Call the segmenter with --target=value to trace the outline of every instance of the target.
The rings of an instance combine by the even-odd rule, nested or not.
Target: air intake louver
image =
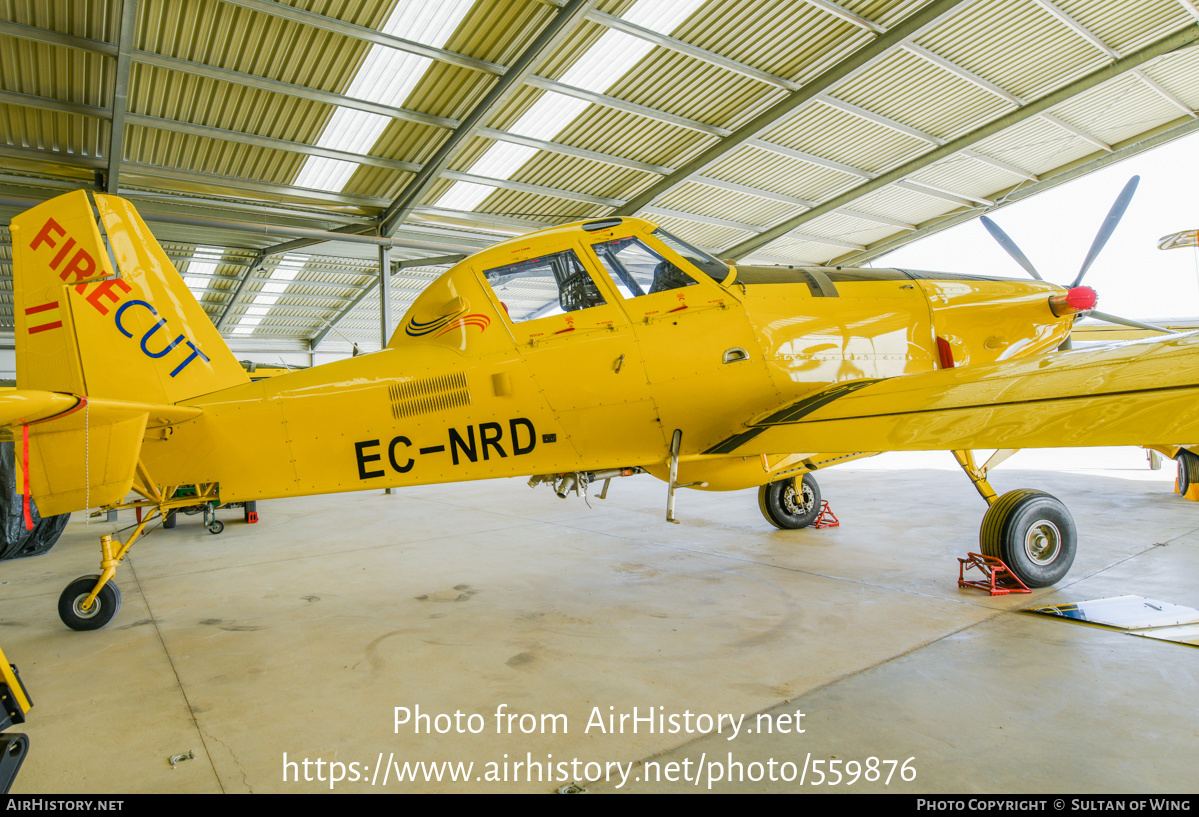
[[[460,373],[421,380],[412,380],[397,384],[388,387],[393,417],[397,419],[423,414],[437,412],[470,404],[470,397],[465,374]]]

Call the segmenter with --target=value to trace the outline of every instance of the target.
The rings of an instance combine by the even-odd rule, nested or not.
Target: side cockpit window
[[[584,309],[605,304],[605,300],[572,249],[484,271],[484,275],[513,322],[521,322]]]
[[[635,237],[627,237],[591,245],[594,251],[611,276],[621,294],[628,298],[694,285],[696,281],[672,263],[651,249]]]

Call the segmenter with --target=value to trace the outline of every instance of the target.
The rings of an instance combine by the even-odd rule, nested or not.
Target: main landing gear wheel
[[[821,509],[821,496],[817,482],[811,474],[807,473],[801,478],[790,478],[773,482],[759,488],[759,503],[760,509],[766,519],[780,529],[799,529],[809,526],[819,516]]]
[[[1176,456],[1178,467],[1178,486],[1180,495],[1185,496],[1191,485],[1199,483],[1199,457],[1185,449],[1180,449]]]
[[[110,580],[103,587],[89,608],[85,609],[81,606],[100,579],[99,574],[77,578],[64,589],[59,599],[58,608],[61,620],[72,630],[83,631],[100,629],[112,620],[119,611],[121,604],[121,592],[115,583]]]
[[[980,531],[980,546],[984,555],[1002,559],[1015,575],[1030,588],[1050,586],[1064,578],[1072,564],[1076,553],[1077,537],[1074,521],[1063,503],[1047,493],[1030,489],[1020,489],[1003,494],[988,510],[983,519]]]

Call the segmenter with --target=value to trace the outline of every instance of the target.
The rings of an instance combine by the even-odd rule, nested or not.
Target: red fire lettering
[[[44,243],[51,247],[55,247],[56,244],[51,235],[52,230],[61,236],[65,234],[65,230],[56,222],[52,218],[48,218],[46,222],[35,236],[30,246],[31,249],[37,249],[40,244]]]
[[[103,315],[108,314],[108,307],[101,303],[101,297],[113,303],[118,301],[121,295],[113,290],[118,287],[125,293],[131,292],[131,287],[121,279],[109,279],[101,282],[86,296],[86,300]]]
[[[94,273],[96,268],[95,261],[87,251],[81,248],[75,254],[67,265],[60,273],[60,277],[65,281],[70,281],[69,275],[76,281],[86,279]]]

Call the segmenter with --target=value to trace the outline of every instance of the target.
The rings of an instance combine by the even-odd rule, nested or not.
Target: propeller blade
[[[1071,285],[1071,288],[1079,285],[1090,266],[1101,251],[1115,230],[1124,214],[1135,192],[1140,180],[1140,176],[1133,176],[1120,193],[1106,217],[1086,257],[1078,274]]]
[[[1110,323],[1136,328],[1151,330],[1169,334],[1175,334],[1175,331],[1161,327],[1093,310],[1088,313],[1090,317]]]
[[[980,220],[986,229],[1002,248],[1023,268],[1034,278],[1038,280],[1044,280],[1032,264],[1008,235],[996,224],[990,218],[983,216]]]

